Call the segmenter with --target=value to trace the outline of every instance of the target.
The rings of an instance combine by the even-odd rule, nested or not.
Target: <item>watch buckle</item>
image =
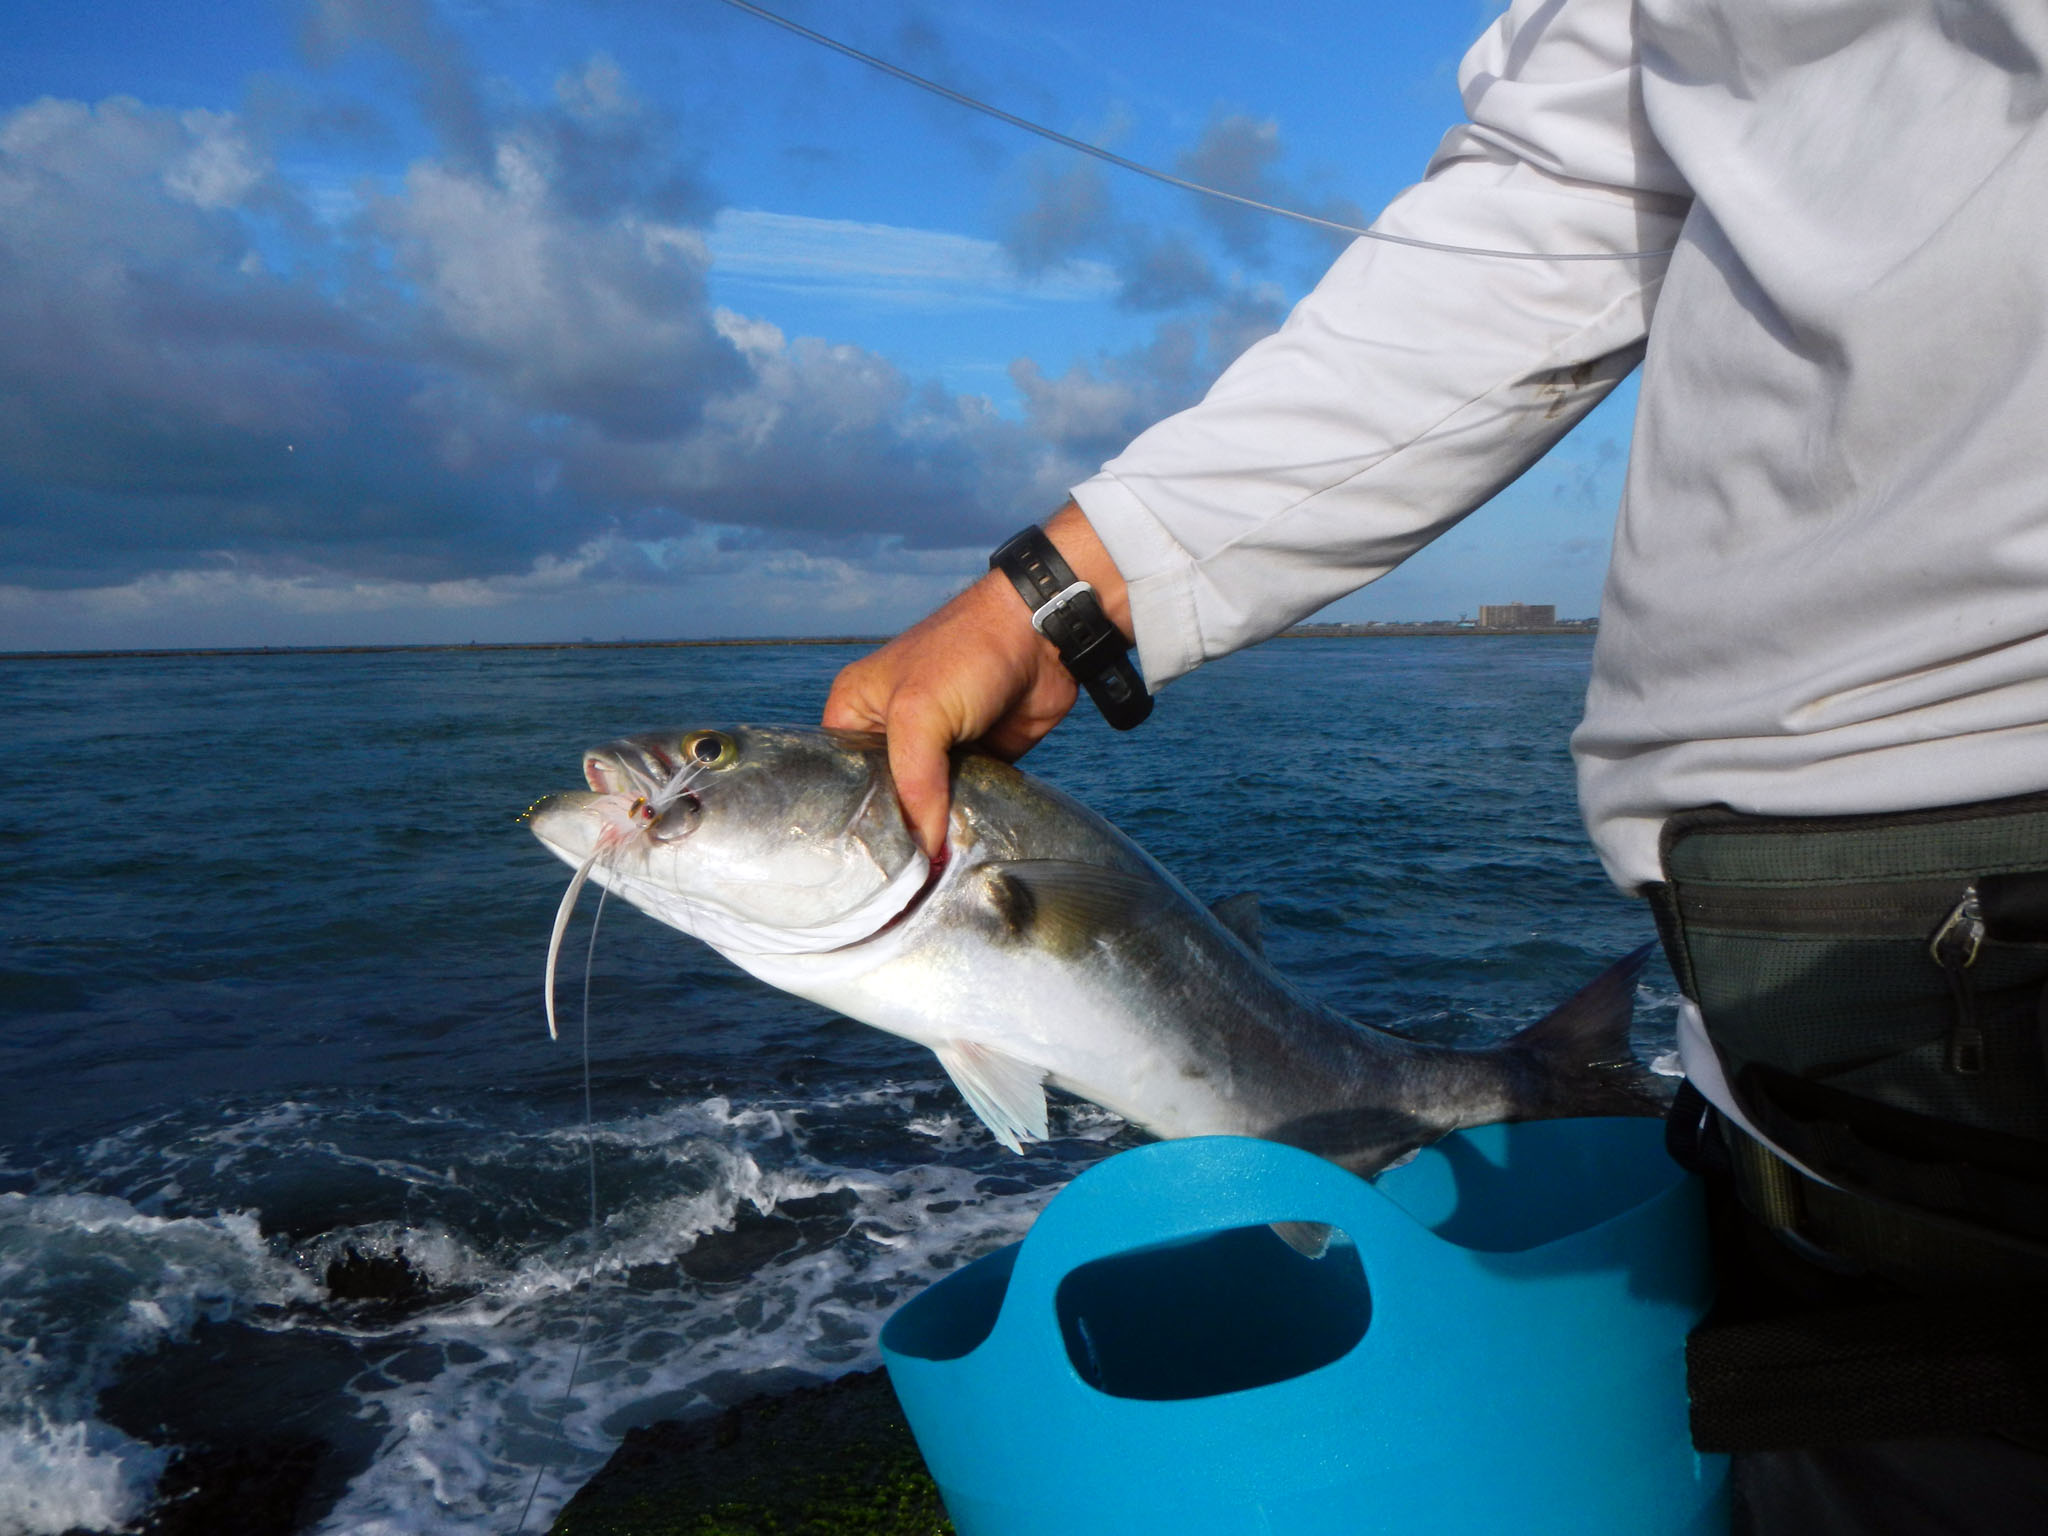
[[[1091,584],[1085,581],[1075,581],[1051,597],[1031,614],[1031,623],[1035,631],[1050,641],[1053,637],[1046,635],[1045,624],[1048,618],[1055,615],[1083,595],[1094,595],[1095,590]]]

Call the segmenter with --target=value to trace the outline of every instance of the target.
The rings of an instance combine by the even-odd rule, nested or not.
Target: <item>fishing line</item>
[[[555,1451],[567,1445],[566,1421],[590,1333],[595,1271],[599,1239],[599,1218],[595,1151],[590,1044],[590,1001],[596,939],[609,888],[601,883],[599,899],[591,928],[584,967],[581,1018],[582,1083],[588,1194],[587,1262],[577,1342],[567,1383],[562,1395],[556,1433],[547,1458],[537,1470],[522,1509],[517,1531],[523,1532],[542,1478],[554,1467]]]
[[[1072,150],[1167,185],[1271,215],[1350,236],[1445,253],[1518,260],[1551,261],[1621,261],[1669,256],[1676,247],[1620,252],[1575,252],[1553,253],[1491,249],[1430,241],[1361,227],[1263,201],[1190,180],[1125,157],[1017,115],[867,53],[746,0],[720,0],[726,4],[925,91]]]

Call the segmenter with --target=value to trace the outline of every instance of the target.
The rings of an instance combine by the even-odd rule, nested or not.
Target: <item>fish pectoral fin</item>
[[[1215,902],[1210,908],[1211,914],[1255,955],[1264,956],[1262,919],[1257,894],[1250,892],[1241,892]]]
[[[1044,1140],[1048,1134],[1047,1111],[1044,1089],[1046,1071],[992,1047],[955,1038],[933,1048],[938,1059],[974,1111],[1003,1145],[1019,1153],[1025,1140]]]
[[[982,878],[990,912],[1005,938],[1041,943],[1058,952],[1076,952],[1118,931],[1142,924],[1148,912],[1170,897],[1166,887],[1158,881],[1121,870],[1064,860],[994,861],[985,866]]]

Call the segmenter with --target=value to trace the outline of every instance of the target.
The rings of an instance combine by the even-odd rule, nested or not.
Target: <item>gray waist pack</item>
[[[1978,1235],[2048,1252],[2048,878],[2048,794],[1910,813],[1818,818],[1758,818],[1718,807],[1677,814],[1663,829],[1664,883],[1645,888],[1681,986],[1699,1009],[1736,1101],[1768,1140],[1835,1185]]]

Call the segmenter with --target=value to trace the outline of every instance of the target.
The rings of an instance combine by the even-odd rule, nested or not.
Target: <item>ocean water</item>
[[[1016,1157],[992,1141],[922,1050],[762,987],[701,946],[617,904],[603,916],[589,993],[589,1142],[577,1021],[588,896],[566,952],[564,1039],[549,1041],[541,1016],[541,958],[566,873],[515,820],[534,798],[578,783],[582,747],[648,726],[812,720],[849,648],[796,647],[236,657],[0,664],[0,1242],[0,1536],[115,1530],[145,1518],[183,1453],[203,1448],[306,1469],[310,1532],[501,1532],[540,1529],[630,1427],[874,1364],[876,1332],[892,1307],[949,1270],[1019,1236],[1061,1183],[1139,1136],[1093,1105],[1057,1103],[1053,1139]],[[1280,641],[1175,684],[1146,728],[1125,738],[1078,714],[1028,764],[1110,816],[1205,897],[1257,892],[1275,965],[1354,1017],[1434,1038],[1483,1039],[1519,1028],[1652,933],[1646,912],[1608,886],[1581,835],[1566,750],[1591,652],[1579,639]],[[1638,999],[1646,1056],[1669,1043],[1672,984],[1654,967]],[[589,1232],[591,1146],[599,1221]]]

